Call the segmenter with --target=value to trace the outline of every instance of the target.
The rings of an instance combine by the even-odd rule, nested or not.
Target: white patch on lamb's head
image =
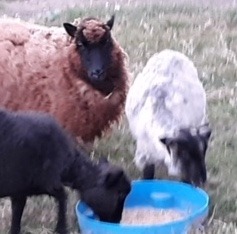
[[[181,176],[181,167],[180,162],[177,157],[177,155],[178,145],[174,143],[175,144],[171,143],[167,149],[169,153],[165,159],[164,161],[167,167],[169,175],[174,176]]]

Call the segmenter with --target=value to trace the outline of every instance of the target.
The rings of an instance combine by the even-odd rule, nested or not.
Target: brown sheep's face
[[[105,24],[93,18],[89,18],[83,21],[79,27],[79,29],[75,26],[68,23],[64,23],[65,29],[69,35],[75,38],[76,47],[79,54],[84,67],[87,73],[88,78],[88,82],[96,88],[106,94],[112,92],[114,87],[112,82],[106,78],[108,69],[111,65],[112,61],[112,57],[113,43],[110,32],[113,26],[114,20],[114,16]]]
[[[106,222],[119,223],[121,219],[125,200],[131,189],[131,185],[130,181],[127,177],[124,172],[121,168],[111,164],[107,161],[100,163],[100,168],[101,174],[97,186],[96,186],[81,193],[81,198],[93,211],[98,218],[102,221]]]

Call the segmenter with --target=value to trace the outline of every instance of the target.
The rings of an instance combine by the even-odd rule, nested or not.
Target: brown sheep
[[[97,137],[101,137],[103,133],[110,129],[112,123],[117,122],[120,118],[124,108],[125,101],[128,85],[128,73],[126,65],[126,54],[110,33],[114,22],[114,15],[106,24],[98,19],[92,18],[87,18],[81,21],[77,26],[69,23],[64,23],[64,29],[55,27],[48,28],[46,27],[23,22],[18,22],[8,19],[4,19],[0,20],[0,49],[1,53],[0,62],[0,106],[13,110],[33,110],[47,112],[54,116],[65,128],[84,142],[92,142]]]

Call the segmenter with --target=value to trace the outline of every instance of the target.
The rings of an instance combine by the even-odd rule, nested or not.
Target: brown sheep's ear
[[[110,30],[111,30],[114,24],[115,15],[112,15],[111,19],[106,22],[108,23],[106,23]]]
[[[69,36],[70,35],[71,37],[75,37],[75,32],[76,34],[77,27],[69,23],[64,23],[63,25],[65,29]]]

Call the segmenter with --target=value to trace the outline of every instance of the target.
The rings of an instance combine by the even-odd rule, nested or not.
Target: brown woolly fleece
[[[70,40],[63,28],[58,28],[54,27],[50,28],[7,19],[0,21],[0,49],[1,53],[0,60],[0,106],[13,110],[33,110],[47,112],[51,114],[68,130],[84,142],[92,142],[96,137],[100,137],[110,129],[112,123],[119,121],[124,108],[125,101],[128,85],[128,74],[126,66],[126,54],[113,38],[113,63],[110,68],[108,79],[113,80],[115,87],[114,91],[106,97],[104,95],[85,82],[86,73],[82,65],[73,40]],[[83,27],[83,33],[89,40],[94,41],[99,40],[105,31],[105,24],[94,19],[87,22],[83,22],[77,27]]]

